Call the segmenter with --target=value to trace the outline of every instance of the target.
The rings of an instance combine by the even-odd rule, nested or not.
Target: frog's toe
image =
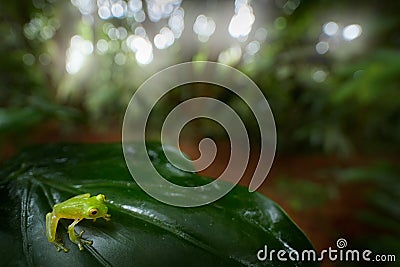
[[[82,230],[77,236],[77,238],[82,239],[82,235],[84,234],[85,230]]]
[[[77,234],[77,238],[76,236],[78,242],[77,243],[78,246],[80,251],[84,250],[84,245],[89,245],[89,246],[93,244],[93,241],[82,238],[82,236],[84,232],[84,230],[82,230],[78,236]]]
[[[54,243],[53,243],[59,253],[62,249],[66,254],[69,250],[69,249],[65,247],[64,246],[62,242],[56,242]]]
[[[89,240],[83,238],[82,236],[85,231],[83,229],[78,236],[79,239],[81,243],[88,245],[92,245],[93,243],[93,241]]]
[[[93,244],[93,241],[91,240],[89,240],[81,238],[80,241],[80,243],[85,245],[89,245],[89,246]]]
[[[79,250],[82,251],[84,250],[84,248],[82,244],[83,243],[78,243]]]

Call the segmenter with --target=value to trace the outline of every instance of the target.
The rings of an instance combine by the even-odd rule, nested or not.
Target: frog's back
[[[83,194],[85,195],[80,195],[69,199],[61,203],[55,205],[53,209],[59,218],[67,218],[72,219],[81,218],[82,216],[82,211],[86,211],[88,209],[88,205],[87,200],[89,199],[90,195],[91,194]]]

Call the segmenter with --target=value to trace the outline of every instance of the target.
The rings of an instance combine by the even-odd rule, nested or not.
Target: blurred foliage
[[[206,43],[199,43],[192,31],[192,23],[199,14],[213,15],[215,19],[233,14],[233,0],[228,3],[229,10],[217,9],[218,3],[225,4],[229,1],[199,1],[182,0],[182,5],[185,9],[185,37],[163,51],[155,50],[155,60],[149,65],[137,64],[134,53],[125,47],[123,40],[110,38],[108,31],[111,27],[128,29],[130,35],[133,28],[141,25],[154,35],[165,21],[137,23],[127,19],[112,18],[105,21],[94,16],[92,24],[90,16],[84,16],[70,1],[48,0],[0,1],[0,4],[0,116],[0,145],[26,139],[30,130],[42,127],[48,121],[56,121],[61,129],[74,126],[78,131],[88,125],[92,128],[120,127],[126,106],[135,90],[147,78],[159,70],[176,63],[193,60],[218,60],[220,51],[233,56],[238,45],[244,53],[258,26],[265,28],[267,35],[258,52],[251,57],[233,58],[230,64],[246,73],[262,90],[268,100],[276,120],[279,150],[286,152],[321,152],[343,155],[354,153],[398,153],[400,146],[400,23],[400,1],[358,0],[354,1],[300,0],[251,1],[255,6],[257,27],[253,27],[250,39],[241,42],[232,38],[218,37],[218,33],[227,32],[226,24],[217,24],[215,35]],[[399,223],[399,168],[382,165],[360,169],[351,168],[337,173],[338,181],[346,184],[367,183],[371,188],[364,196],[372,208],[356,211],[359,221],[377,229],[358,243],[362,249],[366,243],[377,252],[398,251]],[[252,141],[258,141],[258,126],[248,107],[237,97],[220,88],[195,85],[183,93],[175,90],[164,99],[164,105],[156,106],[154,124],[161,125],[164,117],[175,104],[191,97],[203,95],[215,97],[233,107],[245,121]],[[317,181],[295,182],[282,178],[276,186],[281,193],[288,196],[289,205],[298,210],[323,204],[337,195],[337,184],[324,187]],[[68,53],[73,36],[81,36],[84,40],[92,42],[94,52],[87,57],[84,65],[77,73],[71,74],[66,71]],[[352,41],[344,41],[339,33],[337,41],[323,34],[322,27],[329,21],[337,21],[342,26],[356,23],[362,25],[362,36]],[[190,134],[226,138],[224,130],[208,120],[199,120]],[[327,53],[317,53],[316,44],[322,41],[330,43]],[[107,41],[108,53],[99,52],[96,45],[99,40]],[[196,2],[198,10],[190,7]]]
[[[38,42],[32,42],[23,36],[23,27],[32,15],[37,15],[38,10],[33,7],[31,1],[21,1],[17,3],[3,1],[0,5],[0,35],[3,36],[0,46],[0,78],[2,82],[0,84],[0,145],[3,141],[9,143],[11,135],[14,143],[27,138],[26,131],[45,122],[53,119],[68,124],[81,115],[75,107],[68,107],[57,102],[54,98],[55,93],[52,82],[49,78],[46,67],[33,59],[31,62],[32,66],[23,63],[23,58],[29,55],[38,54],[42,62],[46,62],[46,54],[42,54],[45,49],[44,39]],[[52,13],[52,9],[45,9],[43,13]]]
[[[320,182],[306,180],[302,179],[298,180],[296,178],[284,177],[280,177],[277,181],[276,189],[279,195],[286,196],[286,200],[291,209],[295,210],[299,212],[314,208],[319,208],[325,205],[330,201],[338,198],[338,189],[336,184],[323,184]]]
[[[398,49],[400,41],[399,1],[386,1],[384,5],[379,1],[294,1],[254,1],[250,3],[262,7],[254,8],[257,22],[267,30],[267,38],[255,56],[230,61],[233,65],[246,73],[258,84],[268,99],[276,120],[278,136],[278,148],[282,151],[316,151],[346,155],[352,152],[398,151],[400,142],[400,53]],[[155,51],[155,61],[148,65],[136,64],[134,53],[130,52],[122,40],[110,38],[110,27],[129,30],[141,25],[150,31],[156,31],[166,21],[137,23],[130,19],[114,18],[101,21],[96,12],[94,17],[81,15],[77,1],[33,0],[14,1],[3,1],[0,5],[0,33],[3,37],[0,46],[0,141],[10,134],[41,125],[48,120],[65,121],[65,127],[74,125],[79,129],[83,122],[95,128],[120,125],[127,104],[134,90],[147,78],[158,70],[176,63],[193,60],[218,60],[218,49],[225,47],[228,54],[230,45],[244,46],[251,41],[228,40],[222,44],[211,37],[209,42],[203,43],[188,41],[187,36],[164,51]],[[315,48],[316,43],[326,40],[321,27],[328,21],[336,21],[342,25],[358,23],[362,26],[362,35],[354,41],[332,40],[329,52],[318,54]],[[95,52],[90,55],[80,71],[72,75],[65,70],[72,36],[79,36],[92,42]],[[235,108],[245,120],[250,134],[254,140],[258,140],[258,127],[249,109],[225,90],[208,90],[206,94],[219,98]],[[203,8],[200,1],[183,1],[181,6],[186,7],[185,23],[191,23],[198,14],[208,7],[207,13],[218,15],[217,11],[208,4]],[[211,123],[198,123],[196,133],[208,135]],[[98,40],[108,41],[108,53],[99,52],[96,44]],[[186,96],[179,92],[169,98],[181,102]],[[186,35],[193,39],[191,25],[185,25]],[[160,108],[160,114],[164,114],[171,104]],[[224,10],[231,16],[233,12],[233,1],[229,10]],[[199,11],[193,10],[193,3],[197,3]],[[215,5],[227,3],[223,1],[213,1]],[[262,8],[266,13],[264,17],[260,13]]]
[[[279,145],[286,149],[298,151],[313,148],[346,155],[354,149],[362,151],[372,151],[378,148],[398,150],[400,142],[400,92],[399,88],[400,66],[400,53],[398,49],[400,38],[400,21],[396,13],[400,5],[399,1],[388,1],[383,5],[375,1],[343,1],[332,3],[325,1],[303,1],[298,10],[287,18],[287,29],[277,32],[270,46],[266,47],[263,56],[252,69],[252,76],[264,90],[275,116],[280,140]],[[351,43],[344,43],[334,50],[322,55],[317,55],[310,45],[310,40],[317,42],[321,23],[338,18],[349,21],[362,21],[364,39]],[[317,83],[310,78],[316,70],[323,70],[327,75],[326,80]]]
[[[343,184],[364,184],[363,196],[366,200],[367,206],[355,212],[355,216],[361,224],[368,226],[373,230],[357,240],[357,244],[360,248],[367,247],[374,251],[374,253],[378,253],[386,255],[390,252],[396,254],[396,261],[400,256],[398,247],[400,236],[400,183],[399,185],[400,170],[399,166],[395,166],[387,163],[381,163],[370,167],[358,168],[350,168],[341,170],[336,173],[337,181]],[[397,266],[395,262],[392,265],[388,264],[385,266]]]
[[[301,214],[307,214],[307,212],[317,212],[318,215],[323,214],[325,220],[331,216],[327,214],[332,210],[341,213],[341,217],[337,218],[342,223],[347,225],[335,225],[329,234],[350,238],[351,247],[360,251],[367,249],[373,251],[374,255],[395,255],[397,260],[400,256],[398,248],[400,236],[400,167],[386,161],[381,161],[366,167],[337,167],[328,170],[318,171],[316,179],[311,180],[302,178],[301,175],[280,176],[277,180],[274,189],[279,196],[284,196],[285,202],[290,209]],[[341,262],[339,266],[360,266],[360,262]],[[398,266],[397,262],[385,262],[381,266]],[[347,207],[337,206],[339,203],[346,203]],[[363,263],[362,266],[376,266]],[[362,234],[356,234],[360,230]]]

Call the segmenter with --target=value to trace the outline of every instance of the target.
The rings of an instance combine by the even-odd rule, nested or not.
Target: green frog
[[[110,221],[111,214],[107,214],[108,208],[106,205],[106,197],[102,193],[91,197],[89,193],[85,193],[71,198],[61,203],[54,205],[53,210],[46,215],[46,234],[48,241],[54,244],[58,251],[68,252],[70,250],[65,247],[60,239],[56,237],[56,231],[59,219],[72,219],[75,221],[68,226],[69,239],[74,243],[77,244],[80,250],[84,249],[83,245],[92,245],[93,242],[82,238],[84,231],[83,229],[79,235],[75,235],[74,229],[75,225],[84,219],[91,219],[94,221],[99,218],[103,218],[107,221]]]

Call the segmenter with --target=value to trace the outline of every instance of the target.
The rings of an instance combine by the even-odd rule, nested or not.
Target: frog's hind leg
[[[69,250],[65,247],[64,246],[61,239],[56,236],[56,231],[59,219],[54,213],[48,213],[46,216],[46,235],[48,239],[49,242],[53,243],[53,244],[56,248],[59,251],[63,250],[64,252],[68,252]]]
[[[83,219],[75,219],[75,220],[72,224],[68,226],[68,232],[70,240],[74,243],[77,244],[80,250],[84,250],[83,244],[84,245],[92,245],[93,242],[90,240],[83,239],[82,236],[84,232],[84,230],[81,231],[79,235],[75,235],[74,229],[75,225],[81,221]]]

